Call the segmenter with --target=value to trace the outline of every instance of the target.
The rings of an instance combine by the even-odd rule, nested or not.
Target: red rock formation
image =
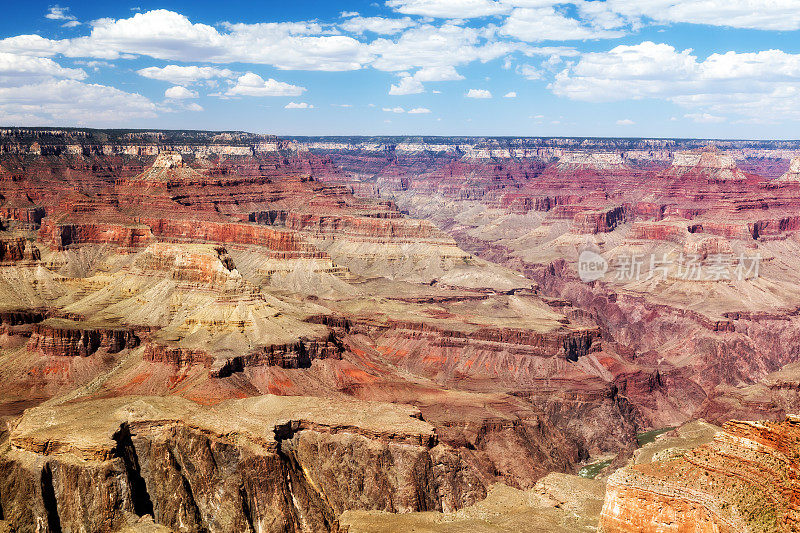
[[[146,246],[153,240],[153,235],[148,227],[140,224],[98,223],[93,222],[73,223],[68,222],[60,223],[48,217],[43,220],[39,233],[41,240],[56,249],[64,249],[70,246],[89,243],[100,244],[110,244],[125,248],[134,248]]]
[[[621,469],[609,478],[601,519],[601,528],[605,533],[687,531],[796,531],[800,525],[800,476],[795,459],[800,450],[800,420],[790,417],[781,423],[728,422],[710,444],[680,455],[673,459],[641,464]]]
[[[625,211],[621,205],[613,208],[605,210],[595,210],[576,213],[573,218],[573,233],[584,234],[594,234],[613,231],[617,225],[625,222],[626,218]]]
[[[36,261],[40,259],[40,251],[33,243],[22,237],[16,237],[6,238],[0,237],[0,263],[14,263],[24,261]]]
[[[102,349],[109,353],[115,353],[127,348],[136,347],[139,343],[138,337],[130,330],[114,328],[88,328],[76,322],[62,319],[51,319],[34,324],[32,337],[28,344],[28,349],[38,351],[49,356],[87,357]]]

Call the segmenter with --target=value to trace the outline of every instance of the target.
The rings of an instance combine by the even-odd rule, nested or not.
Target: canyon
[[[528,527],[551,531],[791,531],[797,521],[796,461],[800,379],[800,276],[793,264],[800,247],[800,142],[636,139],[288,138],[233,132],[161,132],[12,128],[0,130],[0,379],[0,531],[389,531],[402,529],[515,531]],[[581,257],[588,252],[604,261],[604,271],[587,281]],[[596,480],[576,475],[583,466],[606,463]],[[643,432],[678,427],[640,447]]]

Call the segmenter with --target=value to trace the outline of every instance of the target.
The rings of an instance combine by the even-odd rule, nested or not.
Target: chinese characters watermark
[[[610,262],[594,251],[586,250],[579,255],[577,267],[579,276],[582,281],[589,282],[603,278],[609,271],[614,280],[624,282],[656,279],[660,280],[673,279],[687,281],[740,281],[758,278],[760,273],[761,255],[757,253],[753,255],[711,254],[704,256],[700,254],[637,254],[616,256]]]

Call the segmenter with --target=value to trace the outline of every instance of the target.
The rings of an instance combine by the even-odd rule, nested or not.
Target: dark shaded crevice
[[[249,531],[256,532],[254,524],[256,520],[253,514],[251,506],[249,502],[249,496],[246,490],[244,484],[239,489],[239,495],[241,502],[243,515],[247,521],[249,527]]]
[[[116,453],[123,460],[130,488],[133,507],[135,515],[142,516],[149,515],[154,516],[154,506],[150,495],[147,489],[145,481],[142,476],[137,454],[131,438],[130,428],[127,424],[123,424],[118,432],[113,435],[113,439],[117,442]]]
[[[284,494],[286,508],[291,512],[296,530],[303,530],[302,524],[310,520],[322,522],[315,524],[323,531],[339,531],[339,523],[333,510],[320,494],[308,483],[304,476],[302,467],[297,460],[288,442],[299,428],[291,422],[284,425],[276,425],[274,431],[277,444],[277,454],[283,464],[286,471],[286,486],[289,492]],[[300,508],[298,503],[304,507]]]
[[[47,521],[49,533],[61,533],[62,530],[57,507],[57,502],[53,483],[51,466],[47,463],[44,467],[41,474],[41,491],[43,504],[47,515]]]

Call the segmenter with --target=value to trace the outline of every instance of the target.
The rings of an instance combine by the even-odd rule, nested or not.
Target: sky
[[[134,2],[78,0],[69,3],[19,2],[4,6],[0,26],[0,126],[68,126],[167,129],[239,130],[282,135],[385,135],[574,136],[800,139],[800,0],[575,0],[568,2],[537,0],[218,1]]]

